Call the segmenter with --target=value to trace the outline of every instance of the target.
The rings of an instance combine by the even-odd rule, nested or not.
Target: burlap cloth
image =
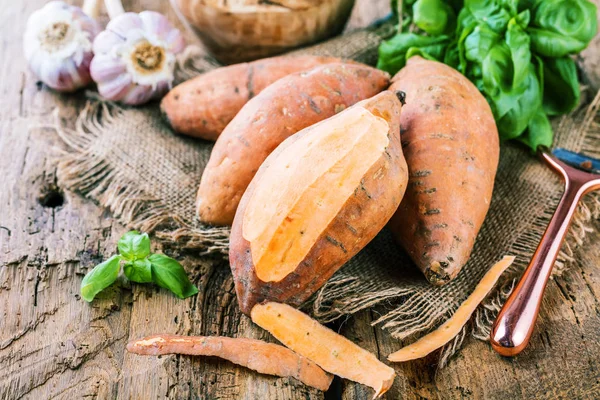
[[[516,255],[516,262],[501,280],[498,288],[478,310],[472,323],[442,352],[440,366],[458,349],[468,332],[483,340],[487,339],[492,321],[519,274],[527,264],[562,194],[562,185],[559,178],[524,148],[511,142],[501,146],[501,156],[491,206],[470,260],[456,279],[443,287],[430,286],[392,239],[387,229],[336,274],[304,307],[319,319],[329,321],[377,305],[382,316],[372,323],[383,328],[396,338],[416,336],[434,328],[450,316],[470,293],[488,268],[504,255]],[[58,178],[61,185],[96,201],[126,225],[154,233],[159,238],[176,241],[178,246],[207,254],[227,256],[229,229],[203,226],[194,217],[194,200],[203,169],[209,158],[212,143],[175,135],[162,121],[156,104],[138,108],[125,108],[92,99],[79,117],[74,127],[57,126],[57,130],[66,145],[58,160]],[[556,137],[555,145],[600,158],[600,129],[597,118],[600,95],[591,104],[568,116],[554,122]],[[391,34],[394,27],[387,24],[359,31],[304,50],[305,53],[332,55],[374,64],[380,39]],[[600,214],[599,196],[589,195],[577,214],[555,270],[559,273],[571,259],[574,247],[581,244],[592,220]],[[179,80],[185,79],[216,66],[216,62],[190,49],[180,61]]]

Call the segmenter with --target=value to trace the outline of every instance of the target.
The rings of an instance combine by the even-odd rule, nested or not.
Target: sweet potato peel
[[[165,334],[151,336],[128,343],[127,348],[128,352],[145,355],[184,354],[188,355],[215,356],[264,374],[295,378],[307,385],[324,391],[328,389],[332,381],[333,377],[311,361],[282,346],[258,340],[243,338],[188,336],[182,336]]]
[[[255,305],[251,312],[251,318],[258,325],[269,332],[282,343],[297,353],[313,361],[326,371],[344,378],[372,387],[375,391],[374,398],[381,396],[392,386],[395,376],[395,371],[377,359],[374,355],[358,346],[344,337],[327,328],[300,311],[286,304],[271,302]]]
[[[505,256],[502,260],[497,263],[489,270],[476,287],[472,294],[463,302],[453,316],[438,328],[420,339],[414,343],[403,348],[389,355],[388,360],[392,362],[402,362],[416,359],[424,357],[452,340],[462,329],[478,306],[488,294],[504,271],[511,265],[515,257],[511,256]]]

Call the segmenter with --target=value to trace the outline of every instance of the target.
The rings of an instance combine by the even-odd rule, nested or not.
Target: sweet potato
[[[504,271],[513,263],[515,257],[511,256],[505,256],[502,260],[492,266],[476,287],[472,294],[467,298],[455,312],[452,317],[434,331],[424,336],[417,341],[389,355],[388,360],[394,362],[402,362],[424,357],[439,348],[446,344],[459,334],[464,325],[467,323],[473,313],[488,294]]]
[[[203,337],[168,335],[154,335],[128,343],[127,348],[128,352],[145,355],[184,354],[189,355],[216,356],[264,374],[286,377],[293,377],[310,386],[324,391],[328,389],[333,377],[325,372],[313,362],[282,346],[253,339],[220,337]]]
[[[252,309],[251,318],[258,325],[269,332],[282,343],[297,353],[313,361],[326,371],[344,378],[372,387],[375,391],[374,397],[378,397],[387,391],[392,386],[395,376],[395,370],[382,363],[371,353],[363,349],[349,340],[315,321],[305,314],[285,304],[270,302],[263,304],[258,304]]]
[[[361,102],[320,123],[305,129],[283,142],[264,162],[242,198],[231,232],[229,257],[241,310],[247,314],[258,301],[269,300],[299,305],[320,287],[347,261],[373,239],[384,226],[397,208],[406,188],[408,176],[399,136],[399,126],[402,94],[385,91],[372,98]]]
[[[418,57],[411,57],[406,65],[394,78],[390,90],[401,90],[405,92],[407,101],[401,116],[402,143],[409,170],[409,182],[405,197],[390,223],[397,239],[432,284],[441,285],[453,279],[468,260],[477,235],[490,205],[495,175],[499,158],[499,144],[498,133],[490,107],[476,87],[460,73],[446,65]]]
[[[242,63],[216,69],[189,80],[173,88],[163,99],[161,103],[161,110],[165,118],[174,130],[179,133],[208,140],[216,140],[225,127],[248,101],[272,83],[283,77],[293,73],[311,69],[315,66],[342,61],[338,58],[303,55],[301,56],[283,56],[264,59],[249,63]]]
[[[283,141],[300,130],[332,116],[343,109],[380,92],[389,84],[387,73],[363,65],[343,64],[328,64],[309,71],[290,75],[277,81],[247,103],[226,128],[215,144],[209,161],[202,176],[197,199],[197,214],[203,222],[219,225],[230,225],[242,195],[260,166],[269,154]]]

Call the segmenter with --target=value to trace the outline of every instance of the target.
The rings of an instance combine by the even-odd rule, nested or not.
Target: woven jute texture
[[[517,260],[501,279],[497,288],[479,308],[470,324],[442,352],[440,366],[458,349],[467,334],[486,340],[493,318],[533,253],[562,193],[560,179],[522,146],[506,142],[501,148],[500,162],[491,206],[469,262],[455,280],[442,287],[431,287],[392,239],[386,228],[368,246],[346,265],[305,305],[305,309],[322,321],[329,321],[371,307],[377,307],[381,317],[372,323],[398,338],[416,337],[434,328],[450,316],[471,292],[489,267],[506,255],[515,255]],[[58,177],[61,185],[96,201],[126,225],[150,232],[183,248],[227,258],[229,229],[204,226],[194,218],[194,200],[203,169],[209,159],[212,143],[176,136],[162,121],[156,104],[138,108],[126,108],[91,99],[74,126],[67,127],[57,124],[56,128],[65,145],[58,159]],[[600,126],[597,118],[600,95],[575,113],[554,122],[557,146],[600,157]],[[381,39],[394,31],[390,24],[359,31],[301,51],[306,53],[333,55],[372,64],[376,61],[377,47]],[[555,270],[559,273],[572,259],[574,247],[581,244],[592,220],[599,216],[600,202],[597,196],[589,195],[577,214]],[[190,49],[181,60],[178,76],[181,80],[215,67],[214,61]]]

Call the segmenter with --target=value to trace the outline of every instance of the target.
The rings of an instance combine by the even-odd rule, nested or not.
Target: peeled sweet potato
[[[388,86],[389,80],[386,73],[367,66],[350,64],[328,64],[309,71],[290,75],[277,81],[247,103],[226,128],[215,144],[209,161],[204,171],[199,188],[196,206],[199,218],[205,222],[218,225],[231,225],[242,195],[262,163],[273,150],[287,138],[305,128],[330,117],[361,100],[374,96]]]
[[[226,126],[247,102],[272,83],[283,77],[293,73],[311,69],[315,66],[342,61],[338,58],[304,55],[300,56],[283,56],[264,59],[249,63],[243,63],[220,68],[203,74],[187,81],[173,88],[163,99],[161,103],[161,109],[165,118],[174,130],[179,133],[208,140],[216,140]]]
[[[389,224],[397,239],[432,284],[441,285],[454,278],[469,258],[477,235],[490,205],[499,156],[499,144],[498,133],[490,107],[483,96],[473,84],[457,71],[443,64],[418,57],[411,57],[407,64],[394,78],[390,90],[403,90],[406,94],[407,102],[402,112],[401,125],[403,148],[409,170],[409,182],[405,197]]]
[[[230,261],[241,311],[248,314],[256,303],[266,300],[299,305],[326,282],[340,267],[375,237],[395,212],[403,196],[408,179],[407,170],[400,143],[399,128],[402,92],[385,91],[374,97],[361,102],[324,121],[303,130],[283,142],[264,162],[243,196],[236,214],[230,237]]]

